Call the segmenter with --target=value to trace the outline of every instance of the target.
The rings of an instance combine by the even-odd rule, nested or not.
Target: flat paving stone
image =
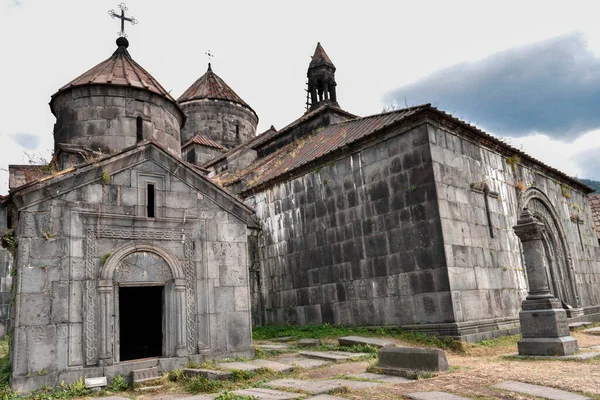
[[[404,396],[410,399],[417,400],[470,400],[469,398],[458,396],[450,393],[435,391],[429,392],[418,392],[406,394]]]
[[[317,347],[321,346],[321,340],[319,339],[302,339],[297,342],[298,347]]]
[[[201,369],[185,368],[183,371],[184,375],[188,377],[202,376],[210,380],[224,380],[232,378],[233,374],[229,371],[225,371],[205,369]]]
[[[390,347],[394,347],[395,343],[393,341],[384,339],[371,338],[356,336],[345,336],[347,337],[342,337],[338,339],[338,343],[343,346],[365,345],[369,345],[378,348]]]
[[[328,395],[320,394],[322,395],[312,396],[305,399],[303,400],[346,400],[346,399],[339,397]]]
[[[294,356],[292,357],[287,357],[276,360],[281,363],[287,364],[294,367],[298,367],[308,369],[319,367],[330,363],[330,362],[322,360]]]
[[[582,327],[588,326],[592,324],[593,323],[588,321],[584,321],[582,322],[575,322],[571,323],[568,325],[570,330],[576,329]]]
[[[316,381],[293,379],[280,379],[266,383],[270,386],[276,388],[289,389],[299,391],[307,392],[311,394],[322,394],[343,387],[336,382],[332,381]]]
[[[583,333],[584,333],[592,335],[600,335],[600,327],[594,327],[596,328],[592,328],[584,330]]]
[[[290,346],[285,344],[261,344],[259,345],[254,345],[254,347],[259,349],[266,350],[284,350],[289,349]]]
[[[294,393],[283,391],[279,391],[270,389],[260,388],[248,388],[231,392],[238,395],[250,396],[254,396],[260,400],[288,400],[300,398],[304,396],[303,394]]]
[[[536,385],[513,381],[506,381],[492,386],[495,388],[501,389],[524,394],[535,396],[546,399],[553,400],[591,400],[591,399],[580,395],[557,389]]]
[[[593,358],[600,357],[600,352],[584,352],[576,354],[567,356],[540,356],[520,355],[516,353],[508,355],[506,356],[511,358],[520,359],[528,359],[551,360],[567,361],[570,360],[588,360]],[[600,350],[600,346],[596,346],[589,348],[595,350]]]
[[[333,382],[339,385],[339,387],[348,387],[349,389],[356,390],[370,388],[383,385],[382,383],[375,382],[361,381],[357,381],[341,379],[330,379],[329,382]]]
[[[365,372],[364,373],[352,374],[347,375],[350,377],[362,379],[367,379],[379,381],[385,383],[400,383],[411,382],[410,379],[398,376],[394,376],[388,375]]]
[[[223,363],[218,363],[217,366],[229,370],[255,371],[261,369],[262,367],[246,362],[227,362]]]
[[[336,351],[328,351],[326,352],[300,352],[299,355],[310,358],[317,359],[334,362],[343,361],[358,358],[369,354],[365,353],[356,353]]]
[[[260,359],[252,360],[251,363],[258,366],[262,368],[267,368],[277,372],[287,373],[292,371],[294,367],[290,365],[275,361]]]

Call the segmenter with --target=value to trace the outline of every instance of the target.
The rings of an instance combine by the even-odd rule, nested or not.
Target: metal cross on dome
[[[208,50],[209,51],[204,53],[206,54],[208,58],[208,62],[210,63],[211,58],[215,56],[210,52],[212,51]]]
[[[120,14],[113,10],[109,10],[108,13],[112,18],[119,18],[121,21],[121,31],[117,33],[121,37],[128,37],[125,33],[125,27],[124,23],[127,21],[134,25],[138,23],[137,18],[136,20],[133,16],[129,17],[125,17],[125,13],[128,9],[125,3],[123,2],[118,5],[118,7],[121,11]]]

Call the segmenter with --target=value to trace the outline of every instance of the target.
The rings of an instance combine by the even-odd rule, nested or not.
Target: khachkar
[[[544,356],[559,355],[570,355],[578,352],[578,341],[571,336],[567,321],[567,315],[559,300],[551,294],[548,282],[545,263],[546,259],[543,241],[545,226],[525,208],[520,215],[514,230],[522,242],[529,287],[528,295],[522,303],[522,309],[519,314],[522,338],[518,343],[518,350],[520,355],[540,355]]]

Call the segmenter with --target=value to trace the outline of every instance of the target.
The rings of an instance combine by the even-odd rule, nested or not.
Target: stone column
[[[520,215],[516,225],[513,229],[522,242],[529,287],[528,295],[522,304],[522,310],[519,314],[522,335],[522,339],[518,342],[519,355],[539,355],[543,356],[566,355],[575,354],[578,350],[578,344],[576,339],[570,336],[566,312],[562,307],[560,301],[552,296],[550,290],[546,272],[545,255],[542,237],[545,231],[545,225],[538,220],[525,208]]]
[[[112,332],[112,308],[113,286],[113,282],[109,280],[99,280],[99,291],[100,325],[99,344],[100,352],[99,356],[100,360],[100,365],[105,366],[112,365],[113,361],[112,352],[112,341],[113,337]]]
[[[185,291],[186,287],[184,279],[175,279],[175,302],[176,324],[176,356],[188,356],[186,345],[187,340],[186,335],[186,298]]]

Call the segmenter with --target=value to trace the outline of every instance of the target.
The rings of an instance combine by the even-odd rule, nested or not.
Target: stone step
[[[592,325],[592,322],[587,321],[583,321],[581,322],[577,322],[569,323],[569,329],[572,330],[583,327],[587,326]]]
[[[256,359],[251,361],[251,363],[258,366],[262,368],[267,368],[276,372],[286,373],[291,371],[295,368],[288,364],[281,363],[276,361],[260,359]]]
[[[213,370],[207,369],[200,369],[184,368],[183,371],[184,375],[188,377],[202,376],[210,380],[224,380],[231,379],[233,376],[232,372],[228,371]]]
[[[270,389],[260,388],[247,388],[249,389],[236,390],[231,393],[242,396],[251,396],[260,400],[289,400],[296,399],[300,398],[304,396],[303,394],[280,391]]]
[[[592,399],[580,395],[557,389],[514,381],[506,381],[492,386],[495,388],[529,395],[551,400],[590,400]]]
[[[276,350],[274,351],[290,349],[288,348],[291,346],[284,344],[264,343],[266,344],[260,344],[254,345],[255,348],[263,350]]]
[[[262,367],[253,364],[248,362],[225,362],[221,363],[218,363],[217,366],[224,369],[228,370],[255,371],[261,369]]]
[[[584,330],[583,333],[584,333],[592,335],[600,335],[600,327],[594,327],[596,328],[592,328]]]
[[[291,357],[287,357],[279,359],[277,361],[291,366],[293,367],[297,367],[306,369],[310,369],[318,367],[329,364],[331,362],[322,360],[300,357],[293,356]]]
[[[344,361],[361,357],[367,355],[367,353],[353,353],[333,351],[329,351],[327,352],[300,352],[299,355],[304,357],[322,360],[326,361],[335,362]]]
[[[384,383],[402,383],[409,382],[413,381],[404,377],[389,375],[379,374],[364,372],[365,373],[351,374],[347,376],[354,378],[363,379],[367,379],[377,381]]]
[[[137,370],[133,370],[131,373],[133,383],[141,383],[154,380],[160,378],[157,367],[153,367],[149,368],[141,369]]]
[[[450,393],[435,391],[429,392],[418,392],[406,394],[404,396],[409,399],[416,400],[470,400],[470,398],[463,397],[455,395]]]
[[[389,347],[394,347],[395,345],[394,341],[383,339],[371,338],[355,336],[345,336],[347,337],[342,337],[338,339],[338,343],[343,346],[368,345],[378,348]]]
[[[288,379],[280,379],[266,383],[271,387],[307,392],[311,394],[322,394],[345,387],[354,390],[369,388],[381,385],[381,383],[361,381],[356,381],[339,379],[331,380],[310,380]]]

